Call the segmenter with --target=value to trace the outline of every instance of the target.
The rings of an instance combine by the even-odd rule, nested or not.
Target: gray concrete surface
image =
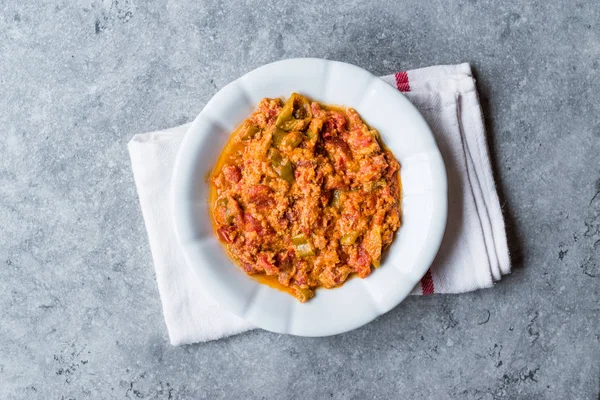
[[[511,1],[461,0],[450,2],[334,0],[311,5],[293,1],[99,0],[3,0],[0,9],[0,399],[189,399],[193,398],[336,399],[598,399],[600,388],[600,9],[596,1]],[[378,74],[435,64],[469,62],[475,67],[488,125],[491,154],[506,216],[515,265],[515,272],[493,289],[468,294],[409,299],[394,310],[360,330],[332,338],[306,339],[255,331],[212,343],[173,348],[168,342],[125,144],[133,133],[173,126],[192,119],[216,90],[240,75],[267,62],[295,56],[315,56],[351,62]]]

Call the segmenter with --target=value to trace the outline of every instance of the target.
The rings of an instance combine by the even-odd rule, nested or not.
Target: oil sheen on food
[[[326,106],[294,92],[287,101],[266,98],[261,101],[256,110],[232,135],[215,166],[211,179],[210,207],[215,231],[228,253],[243,270],[263,283],[282,289],[304,302],[313,297],[317,288],[332,288],[340,286],[351,276],[366,277],[379,267],[382,253],[391,243],[401,224],[399,164],[389,149],[385,147],[378,132],[368,126],[353,108]]]

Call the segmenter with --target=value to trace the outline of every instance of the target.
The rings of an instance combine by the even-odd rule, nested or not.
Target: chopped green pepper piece
[[[298,256],[304,258],[304,257],[313,256],[315,255],[314,251],[311,246],[307,243],[308,244],[299,245],[295,246],[296,252]]]
[[[331,206],[337,208],[342,205],[341,198],[342,190],[335,190],[332,197]]]
[[[360,235],[360,233],[356,231],[352,231],[342,236],[341,240],[340,238],[340,243],[343,245],[350,245],[354,244]]]
[[[274,146],[279,147],[282,143],[283,140],[287,135],[289,133],[276,127],[273,133],[272,140]]]
[[[296,129],[305,129],[312,118],[312,114],[308,100],[303,96],[293,92],[289,99],[287,100],[279,114],[276,121],[276,126],[286,131],[290,131]]]
[[[294,174],[292,164],[289,160],[277,167],[276,170],[277,174],[283,179],[287,181],[288,183],[292,183],[294,180]]]
[[[294,180],[294,176],[292,163],[289,160],[283,161],[281,154],[277,149],[273,148],[269,148],[267,155],[271,163],[273,170],[277,173],[279,177],[285,180],[291,184]]]
[[[385,187],[388,183],[383,179],[382,179],[375,181],[367,182],[363,184],[363,188],[365,191],[369,191],[371,192],[376,190],[376,189]]]
[[[280,152],[276,149],[272,147],[268,149],[267,156],[271,162],[278,165],[282,163],[282,158]]]
[[[235,216],[229,207],[227,207],[226,211],[225,216],[227,223],[232,223],[235,217]]]
[[[260,129],[257,127],[252,125],[248,125],[241,137],[242,140],[248,140],[253,138],[257,132],[259,132]]]
[[[223,197],[219,199],[218,199],[216,204],[219,206],[226,207],[228,203],[228,201],[227,197]]]
[[[294,245],[300,245],[308,243],[308,238],[307,240],[306,236],[302,233],[299,234],[292,237],[292,241]]]
[[[294,107],[293,116],[295,119],[300,120],[307,118],[310,114],[305,105],[308,105],[308,101],[303,97],[301,96],[299,107]]]
[[[227,223],[232,223],[235,217],[235,216],[231,209],[230,210],[229,203],[227,197],[223,197],[219,199],[218,199],[216,204],[220,207],[225,207],[225,218]]]
[[[289,121],[293,119],[293,110],[294,104],[293,97],[290,97],[285,103],[276,120],[276,126],[283,129],[284,125],[286,125]]]
[[[310,124],[308,128],[307,133],[308,138],[312,140],[314,139],[318,139],[318,138],[323,126],[323,120],[321,119],[313,119]]]
[[[314,256],[315,253],[311,245],[305,235],[302,233],[291,238],[294,245],[296,252],[298,256],[303,257]]]

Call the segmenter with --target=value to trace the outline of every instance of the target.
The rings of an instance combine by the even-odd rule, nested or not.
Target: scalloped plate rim
[[[392,309],[406,298],[431,265],[439,249],[445,229],[447,214],[447,179],[443,160],[430,129],[422,116],[404,95],[378,78],[362,68],[342,62],[311,58],[299,58],[282,60],[259,67],[228,84],[214,95],[195,119],[184,136],[177,154],[173,171],[170,202],[175,234],[187,264],[195,271],[205,292],[231,312],[266,330],[302,336],[326,336],[343,333],[360,327]],[[342,74],[343,82],[349,89],[361,79],[369,79],[358,104],[344,104],[355,108],[364,117],[361,107],[366,97],[375,96],[375,102],[382,96],[402,108],[396,118],[404,118],[416,127],[415,132],[404,139],[423,143],[424,149],[409,156],[419,155],[426,160],[432,187],[417,195],[431,202],[430,218],[425,235],[421,240],[419,254],[411,254],[417,260],[410,266],[389,265],[385,260],[380,268],[364,280],[353,279],[341,287],[331,290],[319,290],[316,297],[303,305],[288,295],[270,288],[263,290],[261,284],[246,276],[250,286],[259,285],[249,298],[256,299],[258,292],[262,291],[261,299],[272,297],[272,301],[266,301],[264,313],[247,299],[243,308],[233,303],[239,300],[226,279],[217,268],[236,268],[240,274],[246,274],[231,261],[225,267],[212,265],[210,252],[193,245],[208,238],[190,238],[190,233],[198,229],[192,220],[196,218],[210,218],[209,214],[199,216],[198,205],[206,200],[190,194],[196,186],[202,188],[204,176],[194,165],[202,162],[197,156],[203,145],[211,146],[214,141],[209,140],[210,129],[224,131],[229,127],[238,125],[241,121],[233,121],[225,126],[220,121],[231,109],[219,108],[219,102],[234,101],[235,89],[251,103],[251,97],[270,97],[261,93],[248,92],[251,83],[259,87],[273,85],[281,76],[293,73],[308,74],[312,69],[324,68],[324,92],[333,80],[342,78],[328,76],[329,70],[335,68]],[[377,274],[382,274],[386,267],[394,268],[395,277],[394,286],[378,293]],[[277,310],[265,311],[278,301],[292,302],[289,307],[293,312],[279,316]],[[391,132],[380,130],[383,140],[396,153],[399,146]],[[376,120],[365,119],[371,126],[390,124],[394,116],[385,115]],[[347,289],[359,284],[363,298],[356,299]],[[403,229],[404,223],[396,237],[389,252],[395,251]],[[417,213],[406,215],[403,207],[403,221],[410,216],[411,220],[424,216]],[[205,163],[202,168],[209,171],[214,167]],[[330,102],[312,95],[315,100]],[[295,91],[304,92],[300,84]],[[375,109],[368,112],[378,114],[379,110]],[[221,112],[219,116],[210,113]],[[218,242],[214,235],[211,240]]]

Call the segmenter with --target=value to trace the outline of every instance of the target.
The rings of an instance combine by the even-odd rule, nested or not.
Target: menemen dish
[[[217,236],[233,259],[246,273],[255,277],[261,282],[283,289],[303,303],[313,297],[316,288],[337,288],[354,275],[364,279],[380,266],[382,253],[391,243],[401,224],[401,184],[399,176],[400,165],[390,150],[386,148],[378,132],[368,126],[354,109],[327,105],[312,101],[294,92],[285,102],[278,98],[262,100],[255,111],[232,134],[216,164],[211,179],[210,211]]]

